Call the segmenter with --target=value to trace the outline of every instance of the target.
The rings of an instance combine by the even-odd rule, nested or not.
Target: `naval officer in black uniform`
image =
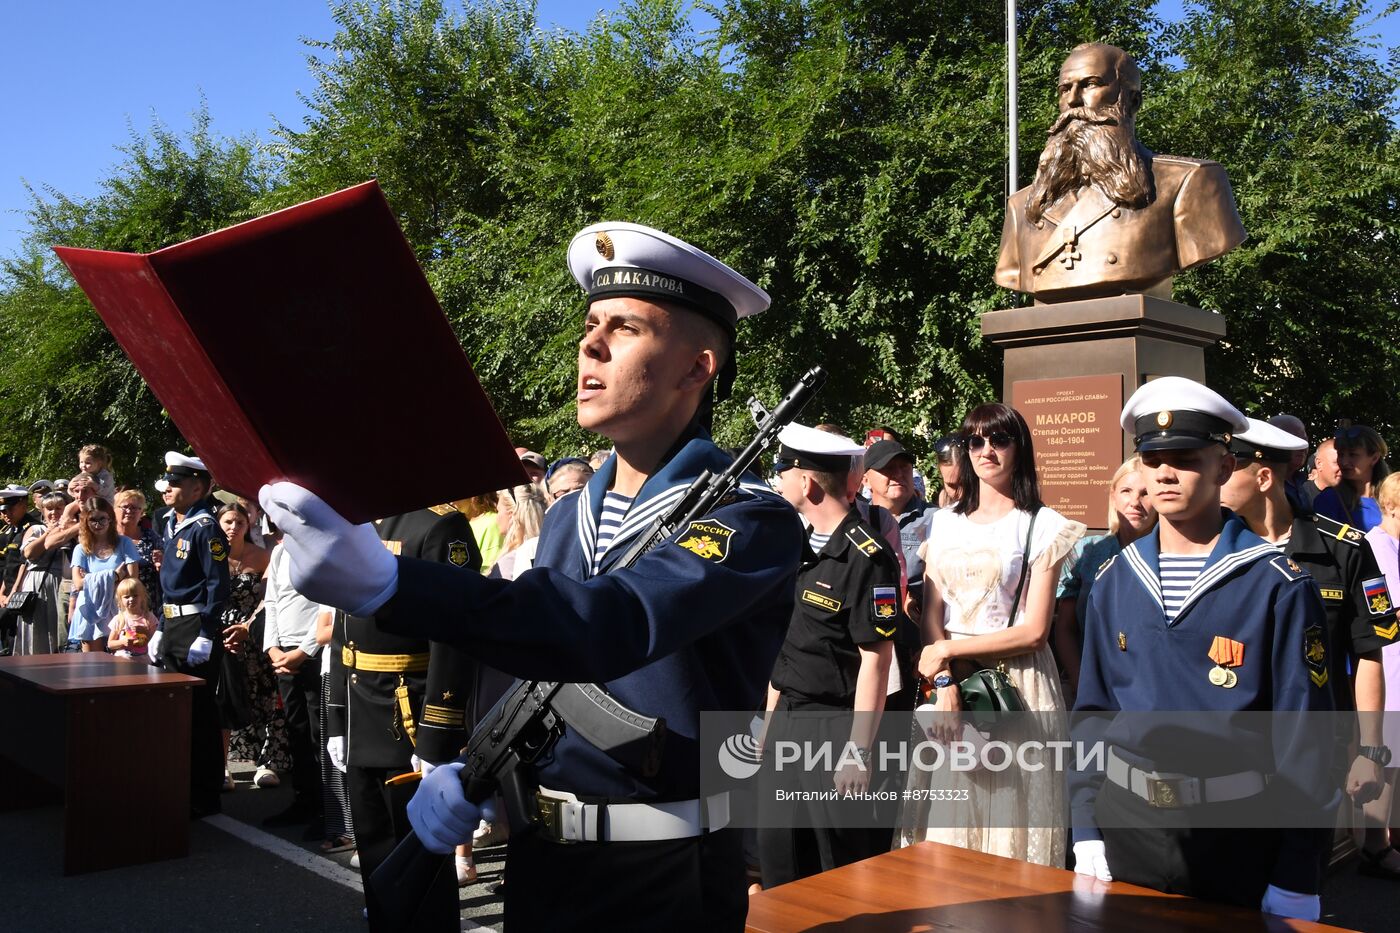
[[[1383,768],[1390,763],[1391,750],[1384,745],[1381,727],[1385,706],[1385,685],[1381,650],[1395,641],[1400,630],[1393,601],[1368,541],[1359,530],[1306,510],[1289,497],[1287,487],[1291,457],[1306,449],[1306,442],[1270,424],[1250,418],[1248,431],[1236,434],[1229,445],[1236,458],[1235,472],[1222,490],[1222,502],[1244,520],[1251,530],[1276,546],[1309,573],[1318,588],[1326,614],[1329,662],[1327,677],[1337,711],[1357,710],[1360,742],[1353,753],[1352,731],[1340,733],[1340,750],[1334,766],[1336,781],[1359,805],[1378,797],[1384,784]],[[1331,848],[1323,844],[1324,866]]]
[[[793,423],[780,433],[780,448],[774,464],[779,477],[778,491],[808,523],[807,539],[797,579],[794,612],[770,680],[766,707],[770,718],[765,747],[781,740],[831,741],[834,757],[849,746],[860,761],[836,769],[823,789],[860,794],[870,789],[872,773],[871,747],[884,705],[894,642],[902,616],[899,594],[900,568],[888,542],[846,499],[845,492],[853,457],[864,453],[862,446],[849,439]],[[836,825],[831,808],[819,800],[809,807],[810,825],[764,825],[757,831],[764,888],[771,887],[888,851],[892,827],[872,831],[869,827]],[[809,721],[799,715],[805,711],[857,714]],[[765,802],[775,795],[763,792]]]
[[[161,529],[163,554],[159,575],[163,600],[159,629],[148,645],[148,658],[170,670],[202,678],[205,682],[192,691],[190,756],[191,810],[196,817],[220,812],[224,765],[221,724],[214,700],[223,649],[221,615],[229,593],[228,540],[208,509],[212,477],[201,459],[168,451],[161,495],[168,510]]]
[[[475,665],[453,646],[386,632],[373,619],[338,613],[332,633],[326,746],[333,762],[344,771],[370,919],[378,909],[368,882],[372,873],[410,829],[405,810],[416,783],[388,783],[415,770],[415,756],[425,771],[456,758],[466,743],[468,704],[473,694]],[[465,573],[480,573],[481,557],[466,517],[451,505],[441,505],[377,521],[374,526],[389,554],[441,563]],[[458,930],[458,902],[453,873],[443,872],[419,918],[426,930]]]

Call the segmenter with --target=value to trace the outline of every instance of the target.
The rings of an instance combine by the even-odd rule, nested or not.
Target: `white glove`
[[[425,761],[421,759],[414,753],[411,757],[411,765],[414,771],[420,772],[425,777],[432,772],[437,766],[430,762]]]
[[[160,663],[160,648],[163,637],[163,633],[158,630],[151,637],[148,642],[147,649],[147,658],[152,665]]]
[[[1075,873],[1096,878],[1101,881],[1108,882],[1113,880],[1106,858],[1104,841],[1100,840],[1086,840],[1074,843],[1073,852],[1075,859]]]
[[[346,757],[345,736],[333,736],[328,738],[326,745],[327,754],[332,765],[343,774],[347,771]]]
[[[191,666],[202,664],[208,660],[212,652],[213,644],[212,640],[202,635],[194,639],[190,646],[187,657],[187,663]]]
[[[444,855],[452,853],[457,845],[468,843],[481,820],[495,820],[494,807],[487,803],[479,807],[466,800],[460,774],[466,763],[453,762],[438,767],[422,780],[416,793],[407,806],[409,821],[419,839],[429,851]]]
[[[1320,917],[1320,896],[1304,894],[1279,888],[1270,883],[1261,901],[1261,912],[1300,920],[1317,921]]]
[[[337,607],[357,616],[370,616],[392,597],[397,588],[397,560],[386,548],[371,525],[351,525],[311,491],[291,482],[280,482],[261,487],[259,501],[266,514],[284,533],[283,544],[289,558],[292,587],[310,601]]]

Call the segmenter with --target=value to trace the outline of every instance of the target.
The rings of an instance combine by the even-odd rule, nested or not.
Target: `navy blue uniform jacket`
[[[492,666],[519,678],[601,683],[617,700],[646,715],[665,717],[668,732],[660,772],[650,780],[630,772],[570,732],[536,770],[541,785],[587,797],[621,800],[680,800],[699,796],[699,754],[718,752],[697,747],[701,711],[758,709],[791,615],[803,532],[794,509],[764,486],[747,483],[696,527],[683,528],[628,569],[604,574],[649,523],[673,505],[701,470],[721,470],[732,461],[704,435],[691,440],[642,486],[596,577],[589,571],[604,495],[615,476],[615,458],[607,461],[584,490],[559,501],[547,514],[534,566],[511,582],[458,573],[439,564],[400,558],[398,592],[378,614],[384,629],[455,644]]]
[[[206,500],[193,507],[179,524],[175,524],[173,512],[166,517],[162,536],[163,558],[159,576],[164,604],[198,606],[200,615],[200,635],[216,642],[221,640],[222,625],[221,616],[229,592],[228,543],[225,535],[211,514]],[[166,622],[162,616],[160,627],[164,632]]]
[[[1158,561],[1160,528],[1131,545],[1101,568],[1090,595],[1076,711],[1325,711],[1331,709],[1325,613],[1313,578],[1225,509],[1226,522],[1201,574],[1176,618],[1168,624],[1162,605]],[[1319,812],[1334,805],[1339,791],[1327,780],[1333,743],[1318,739],[1318,717],[1292,717],[1274,724],[1272,738],[1230,717],[1169,715],[1156,717],[1078,718],[1072,735],[1077,742],[1104,738],[1126,761],[1149,770],[1183,772],[1201,777],[1253,769],[1274,775],[1267,793],[1276,795],[1281,808]],[[1271,882],[1291,891],[1316,891],[1316,831],[1289,830]],[[1093,770],[1071,773],[1071,807],[1075,841],[1102,838],[1094,820],[1094,803],[1104,775]],[[1209,656],[1216,635],[1244,644],[1243,664],[1234,668],[1239,682],[1232,689],[1213,685],[1208,678],[1215,663]],[[1214,769],[1203,774],[1199,762],[1209,760]]]

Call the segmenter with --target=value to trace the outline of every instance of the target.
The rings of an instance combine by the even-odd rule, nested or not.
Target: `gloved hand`
[[[327,741],[326,748],[328,756],[332,765],[343,774],[347,772],[345,736],[330,736]]]
[[[466,800],[460,774],[466,763],[453,762],[436,768],[420,782],[419,788],[407,806],[408,819],[419,839],[429,851],[444,855],[452,853],[457,845],[468,843],[481,820],[493,821],[495,817],[494,806],[488,802],[479,807]]]
[[[1317,922],[1320,916],[1320,896],[1304,894],[1279,888],[1270,883],[1261,901],[1261,912],[1291,918]]]
[[[351,525],[312,492],[294,483],[280,482],[264,486],[259,492],[259,501],[270,519],[284,533],[283,544],[290,561],[291,582],[297,592],[311,601],[333,606],[357,616],[370,616],[392,597],[397,587],[397,561],[384,545],[371,525]]]
[[[426,778],[437,766],[430,762],[425,761],[421,759],[415,753],[411,757],[411,765],[414,770],[419,772]]]
[[[160,664],[161,656],[160,648],[163,637],[163,633],[158,630],[151,637],[147,646],[147,658],[151,664]]]
[[[212,652],[213,644],[212,640],[202,635],[192,641],[188,652],[187,663],[191,666],[202,664],[208,660]]]
[[[1113,880],[1106,858],[1104,841],[1100,840],[1086,840],[1074,843],[1073,850],[1075,858],[1075,873],[1092,877],[1105,882]]]

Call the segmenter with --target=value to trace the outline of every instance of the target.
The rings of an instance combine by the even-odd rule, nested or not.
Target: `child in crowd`
[[[109,624],[108,648],[117,656],[143,658],[147,655],[147,643],[158,627],[158,623],[150,608],[149,595],[139,579],[130,576],[119,583],[116,590],[119,611]]]
[[[106,499],[110,502],[114,500],[116,490],[114,477],[109,468],[111,461],[111,454],[104,446],[89,443],[81,448],[78,454],[78,464],[81,473],[91,476],[99,496]]]

